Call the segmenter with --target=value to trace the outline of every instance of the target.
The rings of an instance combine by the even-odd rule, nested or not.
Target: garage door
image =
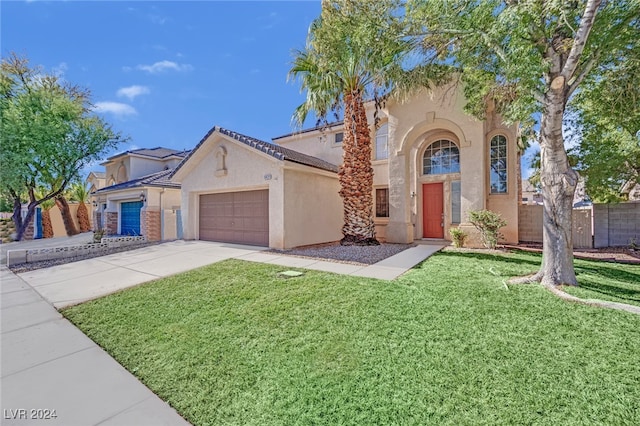
[[[140,212],[144,202],[138,201],[136,202],[125,202],[121,203],[121,229],[120,233],[123,235],[140,235]]]
[[[269,246],[269,225],[268,190],[201,195],[199,213],[199,235],[201,240],[226,242],[265,246]]]

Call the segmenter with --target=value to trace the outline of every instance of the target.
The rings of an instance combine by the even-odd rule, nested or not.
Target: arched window
[[[120,166],[117,173],[117,183],[120,183],[125,182],[128,180],[127,177],[127,173],[126,169],[124,165],[120,165]]]
[[[439,140],[432,143],[426,150],[423,157],[423,174],[437,174],[456,173],[460,172],[460,164],[459,149],[452,141],[446,140]]]
[[[501,135],[496,135],[491,139],[490,146],[490,191],[492,194],[505,193],[507,192],[507,141],[505,136]]]
[[[375,159],[378,160],[388,159],[388,126],[385,122],[385,124],[381,125],[376,132],[375,145]]]

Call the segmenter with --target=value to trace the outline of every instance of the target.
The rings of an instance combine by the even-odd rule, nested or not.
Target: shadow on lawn
[[[640,302],[640,290],[621,287],[595,282],[583,277],[579,280],[580,288],[601,294],[615,297],[619,299],[636,302]]]
[[[517,254],[523,253],[530,254],[525,252],[516,251],[512,252],[496,252],[496,254],[479,252],[468,252],[448,250],[439,252],[437,256],[443,256],[455,258],[461,258],[481,260],[492,261],[496,261],[521,265],[532,265],[539,269],[541,263],[539,259],[528,259],[507,257],[508,254],[516,253]]]
[[[589,273],[602,276],[609,279],[627,282],[630,283],[639,283],[638,287],[640,291],[640,273],[635,273],[622,270],[605,266],[607,264],[601,261],[597,266],[578,264],[575,267],[577,273]],[[639,272],[640,268],[638,268]]]
[[[576,262],[575,268],[580,287],[583,289],[629,301],[640,302],[640,273],[631,272],[608,266],[607,262],[589,261],[583,261]],[[447,257],[456,262],[466,259],[472,259],[482,261],[501,262],[536,267],[530,272],[535,272],[540,266],[541,256],[537,255],[533,258],[525,258],[521,256],[516,258],[506,256],[499,252],[494,253],[471,252],[447,250],[439,252],[438,256]],[[530,253],[521,251],[513,251],[509,253],[530,255]],[[602,280],[614,281],[605,285]],[[618,281],[621,285],[614,285]]]

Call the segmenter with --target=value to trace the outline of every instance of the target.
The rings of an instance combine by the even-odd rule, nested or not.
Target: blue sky
[[[290,119],[294,110],[304,99],[297,82],[287,82],[287,74],[293,58],[293,49],[303,49],[309,24],[320,14],[320,0],[271,1],[1,1],[0,6],[2,56],[14,51],[29,58],[32,65],[40,65],[50,72],[57,72],[70,82],[89,88],[98,112],[117,130],[130,137],[129,143],[121,145],[117,152],[136,148],[163,146],[180,150],[193,148],[212,126],[217,125],[266,141],[293,131]],[[523,174],[528,177],[529,150],[523,163]],[[102,170],[98,164],[90,170]]]
[[[32,65],[41,65],[47,71],[60,73],[68,81],[89,88],[97,111],[119,131],[131,138],[130,143],[122,145],[118,151],[142,147],[164,146],[176,149],[192,149],[213,125],[217,125],[264,140],[293,131],[290,120],[293,111],[304,99],[296,82],[286,82],[293,49],[303,49],[309,24],[320,12],[320,0],[308,1],[50,1],[1,1],[1,47],[3,57],[12,51],[28,57]]]

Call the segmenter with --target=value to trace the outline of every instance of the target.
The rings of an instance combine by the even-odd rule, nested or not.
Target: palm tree
[[[90,193],[86,185],[80,182],[76,182],[71,186],[70,191],[71,200],[79,203],[77,211],[77,217],[79,225],[80,232],[88,232],[91,228],[91,224],[86,204],[88,202]]]
[[[331,111],[337,115],[344,108],[343,162],[339,169],[340,193],[344,206],[343,245],[364,245],[379,244],[376,239],[373,217],[373,170],[371,164],[371,136],[365,108],[365,100],[372,99],[376,101],[376,108],[392,87],[392,75],[399,72],[400,54],[409,50],[401,39],[393,37],[396,20],[387,8],[391,6],[390,2],[347,1],[324,1],[321,14],[311,25],[305,50],[296,50],[292,68],[289,73],[290,77],[297,78],[306,92],[306,100],[296,110],[292,119],[300,127],[312,110],[321,122],[327,123],[327,116]]]

